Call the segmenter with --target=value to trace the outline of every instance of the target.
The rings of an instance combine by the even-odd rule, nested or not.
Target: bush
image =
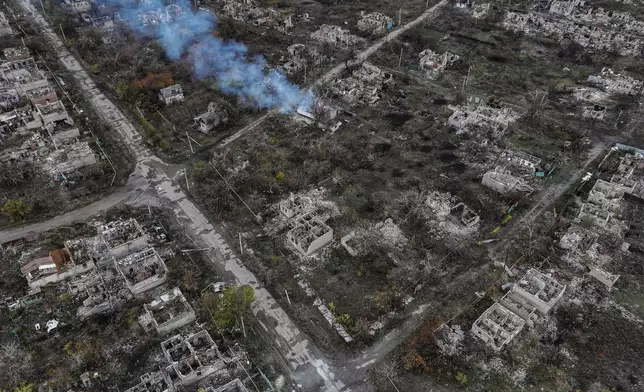
[[[12,220],[24,220],[25,216],[31,212],[33,207],[32,205],[27,203],[21,199],[14,200],[9,198],[1,208],[2,212],[10,216]]]

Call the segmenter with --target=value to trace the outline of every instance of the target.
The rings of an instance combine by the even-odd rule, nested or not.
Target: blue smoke
[[[228,94],[233,94],[239,97],[243,103],[260,108],[278,108],[283,112],[292,112],[300,106],[309,106],[315,100],[311,90],[303,90],[288,81],[282,71],[274,70],[265,71],[267,67],[266,59],[261,56],[250,57],[246,46],[241,42],[223,40],[212,35],[212,31],[216,28],[216,16],[211,12],[199,10],[194,12],[184,0],[178,0],[176,4],[165,6],[162,0],[145,0],[137,4],[132,4],[131,0],[109,0],[118,7],[121,18],[137,34],[155,38],[163,47],[168,58],[175,60],[186,54],[194,69],[194,76],[199,79],[214,77],[221,91]]]

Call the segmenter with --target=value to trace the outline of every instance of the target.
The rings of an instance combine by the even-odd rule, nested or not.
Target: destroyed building
[[[482,179],[482,184],[487,187],[492,189],[501,194],[506,194],[510,192],[530,193],[534,190],[521,179],[514,176],[510,173],[510,171],[498,165],[496,168],[485,173]]]
[[[220,104],[214,102],[210,102],[207,108],[206,112],[198,116],[193,119],[194,123],[193,126],[198,130],[203,133],[207,134],[215,128],[222,124],[226,123],[228,120],[228,114],[226,109]]]
[[[82,300],[82,305],[77,310],[77,316],[84,319],[93,315],[104,313],[112,309],[112,300],[102,275],[93,270],[87,274],[78,277],[68,282],[69,292],[76,298]]]
[[[603,284],[608,288],[611,289],[618,280],[620,276],[615,274],[612,274],[606,271],[596,267],[591,267],[588,275],[594,278]]]
[[[319,250],[332,241],[333,237],[333,230],[319,219],[310,215],[305,215],[297,219],[292,229],[287,232],[287,241],[299,251],[303,256],[309,256]]]
[[[174,84],[164,88],[160,90],[158,96],[159,100],[163,102],[164,104],[168,106],[176,103],[180,103],[184,101],[184,95],[182,87],[180,84]]]
[[[145,330],[155,329],[159,335],[164,335],[174,330],[193,322],[196,318],[195,312],[190,305],[179,288],[175,288],[157,297],[151,302],[144,305],[144,314],[139,317],[139,322]]]
[[[148,241],[148,237],[138,222],[135,219],[131,218],[127,220],[117,220],[101,225],[98,230],[102,239],[111,255],[115,257],[119,257],[147,247]]]
[[[615,94],[636,95],[641,94],[642,90],[644,87],[644,82],[641,81],[627,75],[615,73],[612,69],[605,67],[601,71],[599,75],[592,75],[588,76],[588,83],[601,88],[609,93]]]
[[[216,345],[209,334],[206,330],[202,330],[185,338],[180,335],[176,335],[161,343],[162,350],[177,380],[175,384],[189,385],[209,376],[222,369],[226,366],[220,353]]]
[[[644,46],[644,39],[635,35],[621,32],[622,30],[584,24],[565,18],[559,18],[549,15],[545,15],[534,12],[522,13],[508,11],[505,16],[503,23],[503,27],[512,31],[523,32],[529,35],[543,35],[560,40],[569,37],[578,44],[592,50],[614,51],[623,56],[635,57],[640,55]]]
[[[497,353],[501,351],[506,345],[510,343],[523,328],[526,321],[498,303],[493,303],[473,324],[471,330],[472,334],[480,339],[490,348]]]
[[[380,93],[384,87],[393,84],[393,76],[368,62],[363,62],[361,67],[353,71],[351,77],[337,80],[331,85],[331,90],[349,104],[363,103],[361,104],[374,105],[380,98]]]
[[[166,372],[160,371],[161,372],[149,373],[144,374],[140,378],[140,383],[131,388],[128,389],[124,392],[171,392],[175,391],[172,381]]]
[[[20,268],[21,274],[25,277],[29,285],[33,289],[38,288],[46,285],[50,283],[55,283],[80,274],[85,273],[95,268],[93,261],[87,261],[80,264],[76,264],[68,250],[66,248],[55,250],[49,252],[48,256],[33,259],[24,264]]]
[[[425,72],[426,76],[431,79],[435,79],[442,74],[444,70],[455,63],[459,60],[459,56],[446,52],[442,54],[438,54],[430,49],[425,49],[419,55],[420,59],[419,64],[421,70]]]
[[[12,36],[14,33],[12,29],[9,24],[8,20],[3,12],[0,12],[0,37],[7,36]]]
[[[542,315],[548,315],[562,297],[566,288],[551,277],[531,268],[526,273],[518,282],[514,284],[508,292],[500,301],[501,304],[515,313],[531,324],[536,320],[535,309]]]
[[[521,115],[506,107],[499,108],[490,106],[483,104],[471,104],[464,106],[449,106],[449,108],[455,112],[448,118],[447,125],[456,129],[457,134],[470,133],[476,134],[481,133],[485,134],[490,133],[493,138],[501,138],[508,126],[519,119]]]
[[[587,202],[593,204],[602,209],[614,213],[620,213],[623,208],[623,202],[624,190],[622,186],[616,183],[608,182],[600,179],[596,181],[587,198]]]
[[[311,34],[311,38],[322,43],[326,43],[345,48],[354,47],[364,43],[365,39],[351,34],[349,31],[338,26],[323,24],[319,29]]]
[[[360,17],[357,23],[357,28],[361,31],[373,34],[380,34],[385,31],[393,28],[393,19],[387,15],[377,12],[367,14],[365,11],[361,11]]]
[[[206,388],[203,392],[249,392],[242,382],[239,378],[237,378],[221,386],[217,387],[210,387]]]
[[[57,94],[52,86],[48,85],[41,88],[37,88],[29,91],[27,95],[32,105],[44,105],[52,103],[59,101]]]
[[[64,0],[66,6],[68,6],[71,11],[75,13],[79,13],[88,12],[91,10],[91,5],[89,1],[85,0]]]
[[[114,263],[115,267],[123,277],[129,290],[135,295],[137,295],[161,285],[167,280],[167,275],[168,271],[164,261],[158,254],[154,248],[147,248],[147,249],[129,254],[119,258],[114,258]]]
[[[502,154],[502,158],[507,160],[509,164],[511,164],[519,168],[522,168],[532,173],[538,168],[541,163],[541,159],[530,154],[520,151],[507,151]]]
[[[591,105],[589,106],[584,106],[582,109],[582,116],[588,118],[599,120],[603,120],[605,116],[606,112],[606,107],[601,105]]]

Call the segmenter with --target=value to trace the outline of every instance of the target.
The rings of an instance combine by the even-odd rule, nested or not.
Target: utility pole
[[[614,126],[614,129],[617,129],[618,123],[620,119],[623,112],[623,110],[620,110],[620,112]]]
[[[401,47],[398,66],[400,68],[402,64],[402,56],[404,47]]]
[[[40,2],[41,7],[43,11],[43,14],[46,15],[46,14],[42,0],[39,0]]]
[[[67,41],[64,31],[62,27],[62,24],[59,24],[59,25],[61,32],[62,35],[65,43],[67,43]]]
[[[188,168],[184,169],[184,173],[186,184],[186,188],[189,192],[189,181],[187,175],[187,169]]]
[[[288,292],[285,288],[285,292],[287,299],[287,300],[290,306],[292,305],[290,299],[289,294],[288,296]]]
[[[398,26],[402,25],[401,24],[401,14],[402,8],[399,8],[398,17]]]

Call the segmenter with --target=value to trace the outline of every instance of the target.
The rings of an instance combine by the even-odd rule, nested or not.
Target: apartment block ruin
[[[351,77],[344,79],[339,79],[334,82],[331,87],[332,91],[338,95],[345,101],[350,104],[354,104],[359,103],[368,105],[372,105],[379,101],[381,92],[385,86],[393,85],[393,75],[384,72],[379,68],[365,61],[358,69],[353,71]]]
[[[149,373],[144,374],[140,378],[140,383],[131,388],[128,389],[124,392],[171,392],[176,391],[169,376],[165,371],[159,371],[161,372]]]
[[[209,334],[205,329],[194,334],[184,337],[180,335],[176,335],[168,339],[161,343],[162,350],[166,358],[170,364],[169,368],[172,371],[171,378],[176,378],[175,385],[190,385],[211,375],[225,368],[225,363],[216,345]]]
[[[182,86],[179,84],[174,84],[164,88],[159,91],[158,97],[161,102],[168,106],[173,104],[180,103],[184,101],[184,95]]]
[[[228,120],[228,113],[226,109],[220,104],[214,102],[210,102],[207,108],[206,112],[198,116],[193,119],[193,127],[202,133],[207,134],[220,125],[226,123]]]
[[[430,49],[424,49],[419,55],[420,59],[419,64],[421,70],[425,72],[426,76],[431,79],[436,79],[442,74],[444,70],[458,61],[460,57],[449,52],[446,52],[442,54],[438,54]]]
[[[357,23],[357,26],[360,31],[367,32],[373,34],[380,34],[385,31],[393,28],[393,19],[387,15],[377,12],[370,13],[368,14],[363,11],[361,11],[360,17]]]
[[[143,328],[149,331],[153,329],[160,335],[164,335],[174,330],[182,327],[196,320],[196,316],[194,311],[184,296],[180,289],[175,287],[172,290],[158,296],[151,302],[144,305],[144,313],[139,318],[139,322]]]
[[[362,45],[365,41],[365,39],[352,34],[349,31],[338,26],[324,24],[319,28],[320,29],[310,34],[312,39],[322,43],[326,43],[344,48],[348,48]]]
[[[623,74],[615,73],[612,69],[604,67],[598,75],[590,75],[588,78],[588,83],[596,86],[611,94],[637,95],[641,94],[644,84],[643,82],[627,75]]]
[[[315,216],[305,215],[297,219],[294,223],[294,227],[287,232],[287,239],[288,243],[295,247],[299,253],[305,256],[309,256],[316,252],[332,241],[333,237],[333,229],[332,229]]]
[[[525,324],[525,320],[498,303],[494,303],[474,322],[471,328],[472,334],[477,337],[485,343],[487,347],[498,353],[520,333]]]
[[[501,194],[506,194],[511,192],[515,192],[528,194],[534,191],[532,187],[525,183],[523,179],[513,176],[510,171],[498,165],[496,168],[487,172],[483,175],[482,182],[483,185]]]

